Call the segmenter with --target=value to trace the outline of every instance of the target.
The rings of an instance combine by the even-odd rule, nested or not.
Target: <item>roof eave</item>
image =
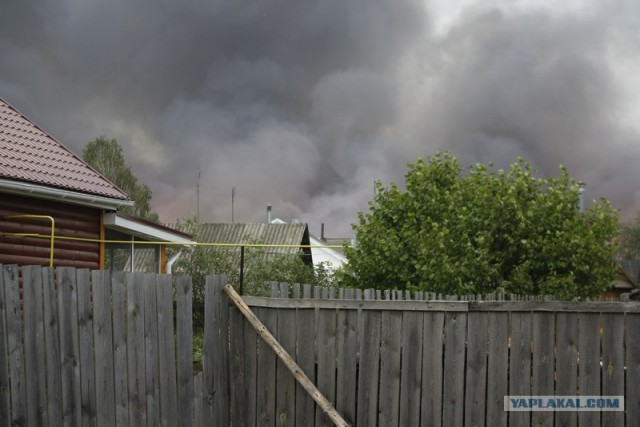
[[[103,222],[106,227],[142,238],[149,241],[166,242],[184,244],[190,244],[194,243],[192,239],[188,238],[185,234],[176,230],[175,232],[163,226],[159,227],[155,226],[145,221],[136,219],[126,215],[122,215],[117,212],[112,212],[104,215]]]
[[[28,195],[36,198],[68,203],[96,208],[104,210],[117,210],[124,207],[130,207],[134,205],[134,201],[113,198],[51,187],[24,182],[4,179],[0,179],[0,192],[22,195]]]

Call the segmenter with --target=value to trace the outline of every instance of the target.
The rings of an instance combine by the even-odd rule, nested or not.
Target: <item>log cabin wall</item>
[[[48,266],[50,259],[50,239],[39,237],[14,237],[10,233],[33,233],[49,237],[51,232],[51,224],[49,220],[28,218],[8,219],[4,216],[20,214],[47,215],[52,216],[55,221],[54,266],[66,266],[80,268],[98,269],[100,265],[100,243],[61,239],[61,237],[70,237],[94,239],[100,239],[100,223],[101,211],[98,209],[9,194],[0,193],[0,264],[37,265]]]

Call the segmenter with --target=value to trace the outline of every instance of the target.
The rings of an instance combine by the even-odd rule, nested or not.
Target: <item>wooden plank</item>
[[[244,326],[244,320],[242,314],[235,308],[230,308],[229,316],[230,350],[230,373],[232,380],[230,384],[230,417],[232,425],[247,425],[246,416],[247,406],[245,400],[246,396],[245,389],[245,363],[244,359],[245,355]]]
[[[377,427],[378,407],[379,381],[381,331],[381,312],[377,311],[367,311],[362,313],[362,331],[367,331],[362,336],[360,342],[360,368],[358,380],[357,419],[356,425]]]
[[[444,322],[444,312],[424,312],[423,335],[423,344],[422,361],[424,377],[423,377],[421,395],[421,421],[423,425],[438,426],[443,426],[442,412],[443,370]]]
[[[212,291],[213,312],[209,311],[208,315],[205,307],[205,315],[211,318],[212,321],[215,355],[213,359],[214,378],[214,425],[218,425],[225,426],[229,425],[229,395],[230,391],[229,366],[229,346],[228,325],[229,301],[223,289],[227,282],[226,275],[207,277],[207,282],[208,290]]]
[[[556,395],[561,396],[572,396],[577,394],[577,360],[578,356],[577,351],[578,327],[577,316],[573,313],[568,313],[558,312],[556,316]],[[555,417],[555,424],[565,426],[577,426],[577,413],[559,411],[554,413]]]
[[[144,295],[144,346],[145,396],[147,426],[151,427],[160,425],[160,394],[159,377],[158,328],[158,320],[157,293],[155,275],[151,274],[145,274],[142,276]]]
[[[640,329],[640,315],[634,313],[625,315],[626,325],[625,332],[626,360],[625,358],[626,367],[626,380],[625,401],[626,417],[627,426],[640,426],[640,341],[637,334]]]
[[[7,303],[5,295],[5,288],[10,285],[4,281],[4,271],[5,267],[0,263],[0,424],[9,426],[11,422],[10,382],[9,377],[8,363],[9,359],[7,339],[7,328],[6,321],[7,313],[10,308]]]
[[[87,269],[76,270],[76,276],[78,307],[78,328],[80,358],[81,378],[80,389],[81,387],[81,415],[82,426],[87,427],[96,425],[96,412],[95,367],[93,332],[93,311],[91,301],[91,272]]]
[[[287,368],[282,361],[278,359],[276,366],[276,426],[295,426],[295,396],[296,384],[295,380]],[[276,311],[278,319],[276,323],[275,336],[278,341],[289,354],[295,356],[296,345],[295,328],[295,309],[280,309]]]
[[[51,268],[44,268],[42,273],[43,275],[43,304],[45,320],[44,328],[46,355],[47,389],[47,412],[49,425],[55,426],[62,425],[62,402],[60,349],[58,325],[57,292],[55,278],[55,271]]]
[[[468,312],[467,343],[466,370],[465,399],[465,425],[472,426],[485,426],[487,373],[488,319],[487,313]]]
[[[175,427],[178,423],[177,388],[176,369],[176,355],[173,308],[173,289],[171,276],[165,275],[158,275],[156,278],[156,285],[158,312],[157,322],[158,326],[159,383],[160,389],[160,424],[163,426],[168,426]]]
[[[579,394],[583,396],[597,396],[601,395],[601,377],[600,354],[600,314],[596,313],[581,313],[579,316],[579,332],[578,343],[579,361],[578,365],[579,373],[579,378],[578,382],[579,390]],[[591,426],[596,427],[601,425],[601,412],[582,411],[578,413],[578,424],[582,427],[587,427]]]
[[[535,311],[575,313],[590,312],[597,313],[604,312],[613,313],[640,312],[640,305],[634,302],[586,302],[564,301],[481,301],[477,302],[469,302],[469,311],[504,311],[515,312],[522,311],[526,312]]]
[[[534,312],[531,319],[533,356],[532,361],[532,372],[531,395],[554,396],[554,371],[555,361],[554,357],[555,335],[555,314],[546,312]],[[553,427],[553,412],[543,411],[545,412],[532,412],[532,425]]]
[[[113,272],[111,277],[112,291],[113,335],[114,369],[114,386],[115,400],[116,426],[129,426],[129,406],[128,383],[127,360],[126,324],[127,310],[127,294],[125,272]]]
[[[487,387],[487,411],[486,426],[502,426],[507,425],[507,419],[508,413],[504,411],[504,396],[509,394],[508,382],[509,362],[509,312],[491,312],[487,313],[488,319],[489,340],[488,344]]]
[[[75,269],[67,267],[59,267],[57,273],[59,331],[62,368],[61,375],[62,381],[63,425],[70,426],[78,426],[81,422],[81,400],[78,333],[78,323],[76,281]]]
[[[468,311],[468,302],[452,301],[432,301],[428,302],[420,301],[377,300],[373,301],[360,300],[328,299],[335,290],[334,288],[329,289],[323,288],[324,295],[319,299],[302,299],[298,300],[275,298],[270,298],[247,296],[243,296],[243,300],[248,306],[253,307],[288,308],[310,308],[342,310],[343,309],[364,310],[407,311],[445,311],[464,312]]]
[[[403,312],[401,339],[402,352],[401,355],[401,378],[399,426],[420,426],[421,394],[421,382],[423,374],[422,368],[423,336],[424,317],[423,313],[415,312]]]
[[[603,364],[602,379],[602,396],[620,396],[624,395],[624,355],[625,351],[624,346],[624,314],[616,314],[604,313],[602,317],[602,360]],[[624,412],[620,411],[604,411],[602,414],[602,425],[613,426],[624,425]]]
[[[11,425],[26,425],[27,421],[27,396],[24,351],[22,315],[19,284],[19,270],[17,266],[13,265],[4,265],[5,296],[7,303],[7,316],[6,321],[8,356],[8,366],[10,382],[11,410]]]
[[[317,316],[317,328],[316,339],[318,363],[317,370],[317,386],[321,393],[331,402],[335,402],[335,386],[336,356],[337,314],[336,310],[328,309],[319,309]],[[315,426],[330,426],[331,422],[320,409],[316,407],[316,415]]]
[[[401,340],[402,334],[397,332],[402,329],[402,313],[391,311],[383,311],[381,314],[381,336],[380,359],[380,390],[384,398],[379,400],[379,408],[380,408],[378,425],[382,426],[399,426],[399,420],[400,377],[401,349]]]
[[[44,425],[46,418],[46,380],[45,361],[44,318],[42,288],[42,276],[41,267],[30,266],[32,267],[22,267],[23,287],[24,339],[25,358],[27,419],[30,425]]]
[[[356,420],[356,390],[357,380],[356,376],[357,366],[357,343],[358,313],[354,310],[338,310],[337,317],[337,335],[336,339],[337,345],[336,353],[337,361],[336,400],[335,402],[336,410],[341,414],[345,421],[352,425]],[[345,293],[345,298],[352,298],[355,296],[353,290],[347,290]]]
[[[257,350],[256,367],[257,371],[256,388],[256,399],[257,419],[256,421],[258,426],[274,426],[276,422],[275,412],[276,380],[276,356],[264,341],[259,339],[257,342]],[[276,310],[265,308],[259,308],[254,311],[256,315],[264,324],[270,330],[275,330],[277,323]]]
[[[95,365],[96,371],[96,416],[98,426],[115,426],[115,398],[113,339],[112,321],[110,312],[111,300],[111,279],[109,271],[97,271],[92,271],[92,277],[94,305],[94,339],[96,359]]]
[[[245,374],[244,381],[244,393],[246,425],[255,427],[257,424],[257,370],[257,364],[258,338],[257,334],[249,322],[243,321],[244,337],[244,370]]]
[[[466,313],[454,313],[448,312],[445,314],[444,331],[444,371],[446,374],[443,379],[443,394],[442,398],[443,406],[442,412],[444,421],[453,425],[463,425],[464,419],[464,400],[465,345],[467,322],[467,317]]]
[[[512,312],[511,314],[509,327],[511,339],[511,351],[509,365],[509,395],[527,396],[531,394],[531,370],[532,364],[531,341],[532,337],[531,328],[531,314],[522,312]],[[511,412],[509,415],[509,425],[526,426],[530,425],[531,419],[531,412]]]
[[[203,417],[204,415],[204,409],[203,405],[206,399],[202,395],[204,389],[203,382],[203,372],[199,372],[194,375],[194,427],[203,427],[208,426],[204,421]]]
[[[186,276],[179,276],[175,278],[176,282],[176,330],[177,352],[177,392],[178,414],[178,427],[193,427],[194,397],[193,354],[192,304],[193,291],[191,278]]]
[[[145,318],[144,281],[146,276],[140,273],[126,275],[127,301],[127,355],[128,377],[129,415],[129,419],[132,426],[147,426],[146,407],[146,384],[145,361],[145,346],[144,323]]]
[[[316,383],[315,370],[315,309],[298,309],[296,312],[295,329],[296,337],[296,361],[303,371],[312,382]],[[313,426],[315,415],[314,411],[315,405],[312,398],[301,385],[296,383],[296,397],[295,422],[297,426]],[[306,298],[310,293],[310,289],[306,284],[303,293]]]

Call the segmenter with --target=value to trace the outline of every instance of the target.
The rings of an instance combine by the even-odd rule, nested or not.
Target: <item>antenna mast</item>
[[[231,194],[231,222],[234,223],[234,201],[236,192],[235,187],[232,187]]]
[[[197,204],[196,211],[196,216],[199,221],[200,217],[200,202],[199,191],[201,174],[200,167],[198,167],[198,173],[196,191],[196,199]]]

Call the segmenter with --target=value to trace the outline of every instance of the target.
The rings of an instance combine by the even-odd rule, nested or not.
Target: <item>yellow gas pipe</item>
[[[51,216],[46,215],[24,214],[15,214],[13,215],[5,215],[4,218],[7,219],[30,218],[41,219],[47,219],[51,221],[50,247],[50,261],[49,266],[53,268],[54,258],[54,252],[55,230],[55,219]],[[25,236],[29,236],[26,233]],[[15,234],[18,235],[18,233]]]

